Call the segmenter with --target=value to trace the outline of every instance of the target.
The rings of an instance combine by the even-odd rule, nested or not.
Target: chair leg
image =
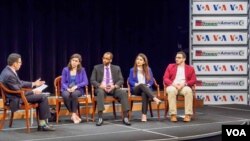
[[[95,118],[96,107],[97,103],[95,100],[91,100],[93,101],[92,105],[93,103],[92,116],[92,121],[94,122],[95,121],[94,117]]]
[[[29,117],[29,110],[27,109],[25,109],[25,114],[26,118],[25,116],[26,122],[26,126],[28,134],[30,132],[30,128]]]
[[[130,120],[132,116],[133,104],[133,100],[130,101],[130,106],[131,110],[130,111],[129,118]]]
[[[195,119],[196,117],[196,97],[194,95],[193,100],[193,114],[192,118]]]
[[[160,120],[160,106],[157,106],[157,110],[158,120]]]
[[[81,112],[80,109],[81,111],[80,107],[80,103],[78,101],[78,115],[81,119]]]
[[[37,125],[39,125],[39,110],[37,106],[36,111],[36,115]]]
[[[130,121],[131,118],[131,112],[133,111],[129,110],[128,113],[128,117]]]
[[[58,124],[60,114],[60,110],[61,104],[60,102],[56,102],[56,123]]]
[[[89,111],[88,104],[88,100],[87,98],[85,107],[86,111],[85,109],[86,113],[86,120],[88,123],[88,117]]]
[[[164,102],[165,104],[165,110],[164,114],[165,118],[167,118],[168,108],[168,102],[167,98],[163,100],[166,102]]]
[[[14,112],[11,112],[11,115],[9,125],[10,129],[12,126],[14,114]]]
[[[153,117],[152,107],[152,103],[153,102],[149,101],[149,106],[151,117]]]
[[[115,120],[116,118],[116,111],[115,102],[114,101],[112,102],[113,108],[113,113]]]
[[[123,115],[123,110],[121,105],[121,119],[124,119],[125,115]],[[128,113],[127,113],[128,115],[130,114]]]
[[[7,109],[4,109],[4,111],[1,123],[0,128],[0,130],[2,130],[4,126],[4,124],[6,117],[7,113]]]

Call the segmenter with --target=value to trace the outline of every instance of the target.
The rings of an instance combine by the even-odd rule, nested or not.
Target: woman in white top
[[[162,102],[158,98],[154,96],[152,90],[152,86],[154,83],[153,73],[149,67],[148,62],[148,60],[145,54],[141,53],[139,53],[136,58],[135,60],[134,67],[130,69],[129,79],[128,79],[130,87],[131,87],[131,92],[133,95],[137,95],[142,96],[142,116],[141,121],[147,122],[147,113],[149,100],[151,100],[155,101],[158,105]]]

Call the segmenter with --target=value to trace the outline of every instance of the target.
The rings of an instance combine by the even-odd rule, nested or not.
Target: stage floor
[[[62,117],[61,122],[57,125],[52,122],[57,131],[51,132],[38,132],[36,129],[36,125],[32,126],[31,133],[26,133],[25,122],[24,120],[14,120],[13,124],[13,128],[7,128],[9,120],[5,122],[5,126],[6,126],[0,134],[0,141],[70,141],[84,141],[82,140],[91,141],[133,141],[150,140],[154,141],[158,140],[163,141],[186,140],[196,139],[201,140],[208,140],[208,137],[217,137],[216,140],[220,140],[221,130],[221,125],[226,124],[237,124],[239,125],[245,122],[250,120],[250,107],[246,105],[220,105],[216,106],[206,106],[197,109],[196,119],[188,123],[182,121],[183,114],[183,110],[181,109],[178,110],[178,123],[173,123],[168,120],[170,119],[164,119],[162,116],[160,121],[158,121],[157,114],[155,110],[153,119],[148,115],[148,120],[146,123],[140,122],[140,112],[133,112],[132,121],[131,119],[132,126],[127,126],[123,125],[119,115],[115,121],[112,114],[103,114],[104,122],[103,126],[97,127],[94,122],[89,121],[88,123],[84,120],[79,124],[74,124],[68,119],[71,117]],[[164,115],[162,110],[161,116]]]

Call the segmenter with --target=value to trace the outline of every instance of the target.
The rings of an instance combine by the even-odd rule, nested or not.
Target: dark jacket
[[[99,64],[99,65],[94,66],[94,68],[92,72],[91,79],[90,78],[91,83],[94,87],[98,88],[101,83],[102,83],[104,74],[104,66],[103,64]],[[122,73],[119,66],[114,65],[110,65],[112,77],[114,85],[121,86],[123,85],[124,81],[122,74]]]
[[[2,82],[7,88],[11,90],[15,90],[17,91],[22,89],[23,88],[31,88],[32,86],[32,82],[24,81],[20,80],[18,76],[13,72],[9,66],[6,66],[2,71],[0,75],[0,82]],[[21,103],[21,98],[19,96],[15,95],[8,94],[6,95],[7,99],[7,102],[9,102],[4,104],[9,104],[12,112],[14,112],[19,109],[19,107]],[[33,94],[33,91],[29,91],[25,93],[25,95],[29,95]]]

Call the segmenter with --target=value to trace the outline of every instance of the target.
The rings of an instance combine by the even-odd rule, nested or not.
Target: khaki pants
[[[176,99],[177,94],[184,95],[185,103],[185,114],[192,115],[193,115],[193,94],[192,90],[189,86],[185,86],[180,90],[179,91],[173,86],[168,86],[166,89],[166,91],[168,95],[169,110],[169,114],[171,115],[175,114],[176,116],[177,112]]]

